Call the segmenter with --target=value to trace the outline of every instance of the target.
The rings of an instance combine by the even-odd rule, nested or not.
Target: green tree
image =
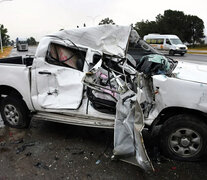
[[[199,17],[190,15],[186,15],[181,11],[166,10],[163,15],[161,14],[157,15],[155,21],[144,21],[138,22],[135,24],[135,28],[140,35],[142,37],[150,33],[170,34],[174,34],[178,36],[183,42],[193,43],[197,42],[201,42],[201,38],[205,37],[204,36],[204,25],[203,21]]]
[[[3,46],[5,46],[9,45],[10,39],[9,41],[10,36],[7,34],[8,32],[7,28],[4,27],[4,25],[0,24],[0,29],[1,33],[2,41]]]
[[[37,43],[34,37],[31,37],[27,39],[28,44],[31,45],[36,45]]]
[[[14,44],[14,40],[11,40],[10,43],[11,46],[15,45]]]
[[[202,43],[201,37],[202,38],[206,37],[204,35],[204,24],[203,20],[196,16],[188,15],[187,18],[187,27],[188,27],[185,35],[186,35],[187,42],[192,43],[193,43],[193,46],[196,42],[201,43]]]
[[[148,21],[148,20],[146,21],[142,20],[141,22],[137,22],[134,27],[137,31],[141,38],[142,36],[142,39],[144,35],[151,33],[157,33],[159,32],[158,29],[157,25],[155,21]]]
[[[164,15],[159,14],[156,18],[156,22],[158,26],[158,29],[159,33],[164,34],[174,34],[178,36],[181,40],[185,41],[184,37],[185,31],[186,21],[186,17],[182,11],[180,11],[166,10],[165,12],[164,10]]]
[[[114,25],[115,24],[113,20],[108,18],[108,17],[104,19],[102,19],[99,23],[99,25],[107,24],[111,24]]]

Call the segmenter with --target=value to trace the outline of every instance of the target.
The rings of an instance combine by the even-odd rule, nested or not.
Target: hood
[[[78,46],[86,47],[94,49],[110,55],[116,55],[121,57],[125,57],[127,46],[132,28],[131,26],[108,25],[107,25],[99,25],[101,26],[79,28],[67,30],[60,31],[49,35],[42,39],[39,44],[38,49],[41,53],[37,52],[36,56],[40,56],[45,54],[47,50],[45,47],[47,47],[49,43],[55,39],[59,40],[61,39],[68,40]]]
[[[201,83],[207,84],[207,65],[203,65],[191,63],[183,62],[178,62],[178,64],[174,70],[173,73],[174,74],[176,78],[184,80],[196,82]]]

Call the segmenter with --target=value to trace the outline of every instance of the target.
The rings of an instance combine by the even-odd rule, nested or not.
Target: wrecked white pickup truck
[[[207,66],[175,61],[159,54],[150,46],[140,39],[138,35],[130,26],[106,25],[95,27],[61,31],[45,37],[40,41],[35,57],[17,57],[0,59],[0,75],[1,115],[5,124],[17,128],[23,128],[29,125],[31,117],[51,121],[84,126],[107,128],[114,128],[114,156],[121,159],[138,165],[147,170],[153,168],[147,155],[144,146],[142,136],[142,128],[147,127],[152,133],[157,126],[162,125],[159,133],[160,147],[164,155],[175,159],[192,161],[200,158],[206,153],[207,123]]]

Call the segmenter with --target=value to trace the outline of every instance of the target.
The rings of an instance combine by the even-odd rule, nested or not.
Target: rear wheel
[[[29,112],[27,107],[23,100],[19,98],[11,96],[7,96],[7,97],[2,99],[1,104],[1,110],[0,108],[2,118],[4,122],[4,124],[10,127],[19,128],[24,128],[28,127],[28,126],[30,122]]]
[[[184,56],[185,53],[182,53],[179,55]]]
[[[206,152],[206,143],[207,133],[206,128],[207,130],[207,125],[195,116],[186,115],[182,114],[184,115],[177,115],[170,118],[164,123],[162,128],[160,132],[160,136],[161,140],[160,142],[162,153],[166,156],[170,157],[170,158],[183,161],[195,161],[200,159]]]

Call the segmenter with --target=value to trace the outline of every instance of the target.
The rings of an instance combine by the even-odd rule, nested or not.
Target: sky
[[[76,28],[77,26],[82,27],[84,23],[88,26],[95,26],[103,19],[107,17],[113,20],[116,24],[127,25],[134,24],[142,20],[155,20],[155,17],[159,14],[163,14],[165,10],[169,9],[182,11],[186,14],[195,15],[202,19],[206,28],[207,28],[207,21],[206,0],[167,0],[5,0],[0,0],[0,24],[3,24],[8,30],[11,40],[15,40],[18,37],[33,37],[39,41],[44,35],[64,29]],[[207,32],[205,29],[205,34],[207,37]]]

